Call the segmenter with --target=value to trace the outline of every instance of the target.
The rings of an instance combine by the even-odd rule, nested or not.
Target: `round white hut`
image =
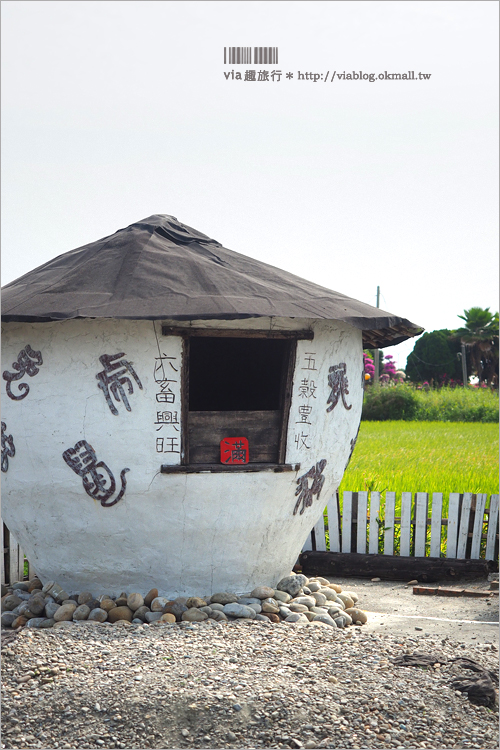
[[[9,284],[2,291],[3,414],[2,425],[3,519],[22,546],[42,580],[56,580],[70,592],[117,593],[154,587],[169,597],[226,590],[246,592],[258,584],[273,585],[291,570],[308,534],[340,482],[358,433],[363,397],[363,347],[387,347],[421,332],[420,326],[230,250],[170,216],[154,215],[95,242],[62,255]]]

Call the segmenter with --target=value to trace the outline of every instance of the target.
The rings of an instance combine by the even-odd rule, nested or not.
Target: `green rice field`
[[[447,506],[449,492],[499,493],[499,444],[498,425],[493,423],[375,421],[363,421],[352,457],[339,489],[352,491],[373,490],[382,492],[395,491],[400,498],[401,492],[443,492],[447,496],[442,499]]]

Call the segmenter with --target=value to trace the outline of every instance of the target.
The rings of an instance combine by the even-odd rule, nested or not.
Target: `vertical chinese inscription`
[[[8,472],[9,462],[9,458],[15,457],[15,447],[12,435],[6,435],[6,423],[2,421],[1,424],[1,472]]]
[[[10,383],[20,380],[26,375],[33,377],[39,372],[39,368],[43,363],[41,352],[33,350],[28,344],[24,349],[19,352],[17,360],[11,365],[16,372],[3,371],[3,379],[7,382],[6,389],[7,395],[13,400],[19,401],[25,398],[29,392],[29,386],[25,383],[21,383],[17,386],[19,390],[17,394],[12,392]]]
[[[123,496],[126,488],[125,474],[130,470],[126,467],[120,472],[121,488],[116,498],[110,501],[116,489],[116,482],[113,474],[107,465],[102,461],[98,462],[96,454],[92,446],[85,439],[76,443],[74,447],[63,452],[62,457],[67,464],[76,474],[82,478],[84,488],[87,494],[94,499],[99,501],[103,507],[110,507],[119,502]]]
[[[156,453],[180,455],[181,448],[180,437],[180,357],[160,351],[160,356],[155,358],[154,373],[154,381],[156,385],[155,397],[156,403],[155,419],[154,423],[157,433],[155,447]]]
[[[331,405],[326,409],[327,412],[331,412],[337,404],[341,397],[344,407],[349,411],[353,406],[347,404],[346,397],[349,393],[348,386],[348,381],[346,373],[346,363],[341,363],[329,368],[328,381],[328,386],[331,388],[327,403]]]
[[[299,384],[297,390],[297,396],[298,406],[296,416],[294,440],[298,449],[304,448],[309,450],[311,448],[310,437],[311,417],[313,410],[313,405],[316,398],[315,393],[317,389],[315,379],[317,371],[315,356],[316,358],[316,352],[305,352],[301,361]]]
[[[104,369],[95,376],[98,381],[98,387],[102,390],[110,410],[114,415],[118,415],[118,411],[112,399],[112,395],[116,401],[123,403],[127,411],[132,411],[127,397],[133,393],[133,384],[129,376],[129,373],[142,391],[143,386],[131,363],[124,359],[120,359],[125,355],[124,351],[113,355],[104,354],[98,358]],[[126,385],[128,394],[124,391]]]
[[[325,458],[314,464],[308,472],[300,477],[296,480],[297,486],[295,494],[298,498],[292,514],[296,515],[302,501],[302,507],[299,514],[304,513],[306,507],[312,506],[314,495],[319,499],[325,479],[322,473],[327,463]]]

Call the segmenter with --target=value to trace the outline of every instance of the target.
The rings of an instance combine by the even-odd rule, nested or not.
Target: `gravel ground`
[[[260,621],[208,622],[154,625],[80,623],[54,630],[23,629],[3,650],[3,748],[209,748],[214,747],[371,748],[498,748],[498,701],[494,710],[476,706],[449,685],[456,675],[472,676],[452,662],[437,668],[397,667],[390,662],[395,656],[416,651],[451,658],[464,655],[495,671],[499,665],[497,645],[479,641],[469,645],[439,634],[372,632],[366,626],[337,630],[329,626],[264,623]]]

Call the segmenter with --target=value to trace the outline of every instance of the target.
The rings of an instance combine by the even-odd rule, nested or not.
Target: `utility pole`
[[[375,385],[379,385],[380,368],[379,365],[379,349],[374,349],[374,359],[375,373],[374,377]],[[377,288],[376,307],[379,308],[380,304],[380,288],[378,285]]]
[[[467,370],[466,355],[466,350],[464,342],[462,340],[461,345],[462,363],[463,385],[464,389],[468,384]]]

